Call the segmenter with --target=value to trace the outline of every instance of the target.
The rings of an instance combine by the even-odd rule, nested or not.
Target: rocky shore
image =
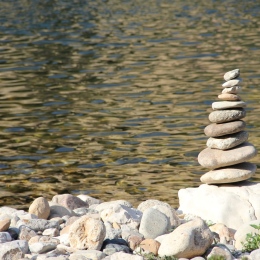
[[[50,202],[42,196],[34,200],[27,211],[19,210],[5,206],[0,208],[0,259],[5,260],[11,259],[52,260],[129,260],[148,260],[157,259],[168,260],[179,259],[183,260],[188,259],[198,260],[209,259],[248,259],[253,260],[260,259],[260,248],[250,252],[242,252],[242,243],[245,239],[247,233],[258,231],[253,229],[249,223],[236,230],[232,229],[221,223],[212,223],[194,215],[184,214],[173,208],[167,203],[152,199],[140,203],[136,209],[129,202],[122,200],[103,202],[87,195],[74,196],[69,194],[55,195]],[[251,223],[260,224],[256,221]]]

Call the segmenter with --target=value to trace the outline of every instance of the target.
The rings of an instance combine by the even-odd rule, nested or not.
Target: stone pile
[[[247,180],[256,172],[256,165],[252,163],[246,162],[256,156],[257,152],[256,148],[251,143],[247,142],[248,137],[248,133],[245,129],[246,125],[242,119],[247,115],[245,110],[246,104],[238,94],[241,89],[241,80],[239,77],[240,73],[239,68],[226,73],[224,76],[225,83],[221,86],[223,87],[222,93],[218,97],[221,101],[211,103],[212,105],[213,112],[210,113],[209,118],[211,124],[207,126],[204,130],[205,133],[209,138],[207,142],[207,148],[200,152],[198,159],[199,163],[204,167],[212,169],[201,177],[201,182],[208,184],[215,184],[230,183]]]

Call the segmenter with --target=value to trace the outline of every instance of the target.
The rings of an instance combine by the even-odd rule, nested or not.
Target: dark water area
[[[18,208],[26,208],[35,197],[44,196],[49,199],[58,193],[86,194],[108,201],[114,199],[125,199],[136,205],[141,201],[150,198],[164,201],[178,207],[177,193],[180,188],[200,186],[200,175],[208,171],[197,163],[197,154],[207,146],[203,130],[209,123],[208,115],[211,111],[211,104],[222,90],[223,76],[226,71],[240,67],[243,84],[242,99],[248,103],[246,122],[250,142],[260,149],[260,124],[259,120],[260,102],[260,1],[186,1],[146,0],[120,1],[116,0],[102,1],[60,0],[44,1],[16,0],[0,1],[0,205],[8,205]],[[258,170],[252,181],[260,181]],[[252,160],[259,166],[259,155]]]

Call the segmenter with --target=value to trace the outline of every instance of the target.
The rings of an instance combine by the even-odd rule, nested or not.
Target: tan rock
[[[254,173],[255,173],[257,168],[256,165],[248,162],[244,162],[239,164],[228,166],[210,171],[201,176],[200,180],[204,183],[211,184],[231,183],[246,180],[252,177]]]
[[[43,197],[38,197],[40,198],[36,198],[30,206],[29,209],[29,213],[38,216],[38,218],[43,219],[47,219],[50,213],[50,209],[48,201]]]
[[[9,218],[5,218],[7,219],[0,220],[0,232],[6,231],[10,226],[11,220]]]
[[[65,226],[60,232],[60,235],[67,234],[68,234],[70,229],[71,225],[67,225],[69,226]]]
[[[105,226],[102,221],[97,219],[91,218],[87,216],[82,216],[81,218],[77,220],[72,224],[69,232],[69,236],[70,246],[74,248],[81,249],[89,249],[100,250],[106,234]]]
[[[227,81],[224,83],[222,85],[223,88],[231,87],[239,85],[243,84],[242,83],[242,81],[238,79],[233,79],[228,81]]]
[[[130,235],[127,240],[130,248],[133,250],[135,250],[140,244],[143,240],[143,238],[137,235]]]
[[[234,121],[225,123],[217,123],[219,124],[214,123],[207,126],[204,130],[205,135],[209,136],[210,137],[217,137],[235,133],[239,132],[245,129],[246,125],[246,123],[245,122],[241,120],[236,120],[238,121]]]
[[[219,235],[220,239],[220,243],[225,244],[226,244],[232,240],[232,232],[230,232],[229,228],[225,225],[221,223],[217,223],[215,224],[210,226],[209,229],[213,232],[217,233]]]
[[[140,244],[140,247],[144,250],[152,253],[157,256],[158,255],[158,251],[160,246],[160,243],[157,241],[153,239],[147,239],[143,240]]]
[[[212,243],[213,241],[213,235],[212,233],[204,221],[200,218],[195,218],[194,220],[190,221],[179,226],[172,232],[165,237],[162,241],[158,253],[160,257],[167,256],[174,256],[178,258],[190,258],[203,255]]]
[[[226,93],[218,95],[218,98],[222,100],[231,101],[237,101],[241,100],[241,97],[239,95],[233,94]]]
[[[253,158],[257,154],[257,150],[256,149],[251,143],[245,142],[244,143],[232,149],[223,151],[215,149],[207,148],[200,152],[198,156],[198,162],[199,162],[201,166],[212,169],[221,167],[228,166],[245,162]]]

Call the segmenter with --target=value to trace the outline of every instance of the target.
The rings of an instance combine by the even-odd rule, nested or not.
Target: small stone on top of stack
[[[246,162],[256,156],[257,152],[256,148],[251,143],[247,142],[248,137],[248,133],[245,129],[246,125],[242,119],[247,115],[245,110],[246,104],[238,94],[241,90],[241,80],[239,77],[240,73],[239,69],[235,69],[224,74],[224,79],[226,82],[222,85],[223,89],[221,94],[217,97],[222,101],[213,102],[212,106],[213,112],[210,113],[209,118],[211,124],[207,126],[204,130],[205,133],[209,138],[207,142],[207,148],[200,152],[198,159],[199,163],[204,167],[211,169],[211,170],[203,175],[200,180],[204,183],[211,184],[231,183],[246,180],[252,177],[256,170],[256,165],[252,163]]]

